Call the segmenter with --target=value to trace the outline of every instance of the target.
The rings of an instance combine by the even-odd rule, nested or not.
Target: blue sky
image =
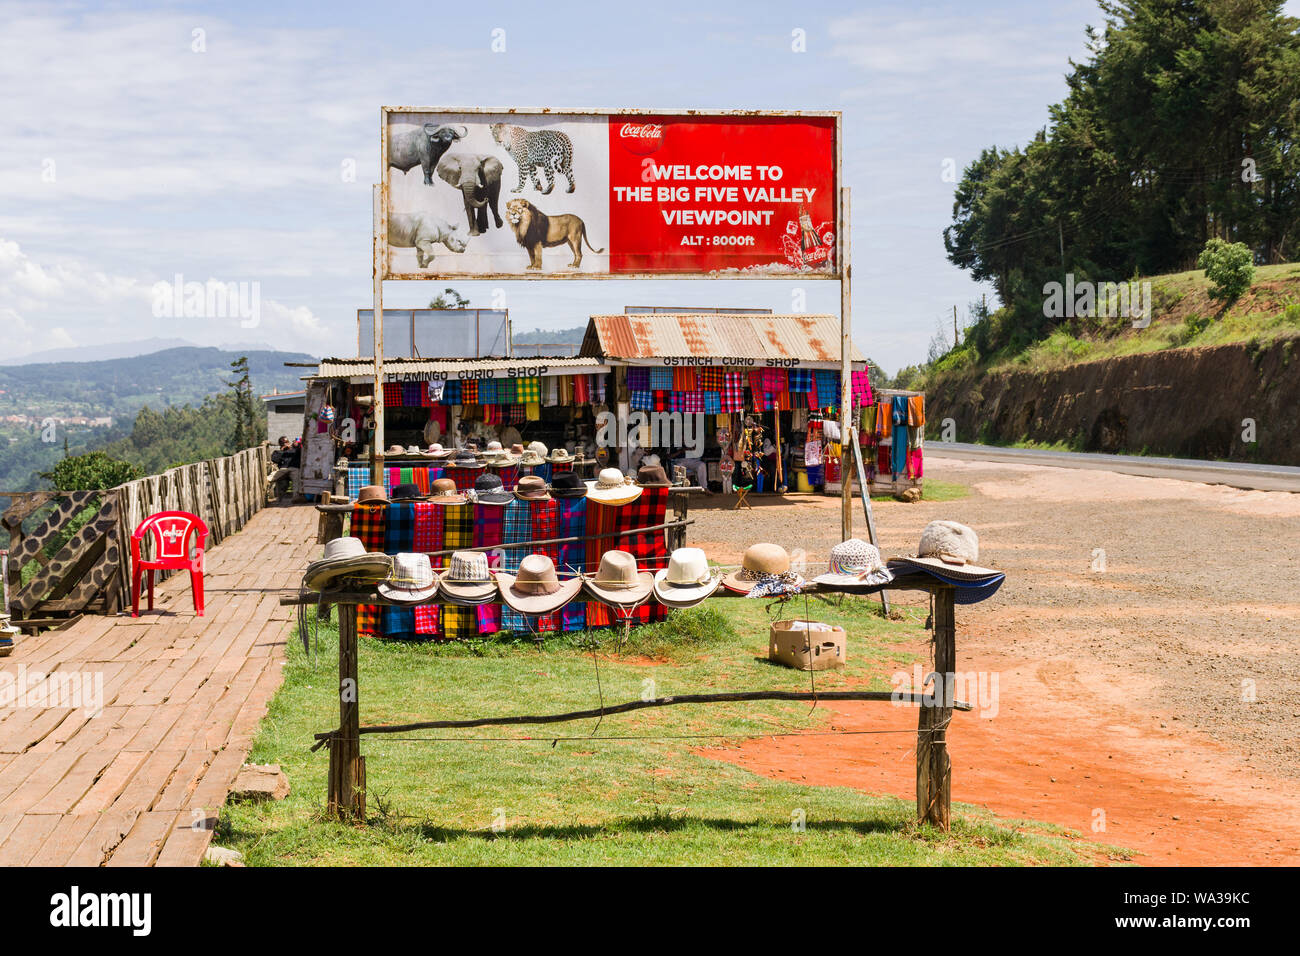
[[[0,4],[0,326],[11,354],[162,336],[216,345],[255,342],[321,354],[353,354],[356,308],[370,305],[370,183],[377,181],[380,105],[833,109],[844,111],[844,183],[853,189],[853,321],[858,345],[888,370],[921,360],[938,321],[986,291],[945,262],[940,233],[950,218],[952,185],[940,176],[947,158],[962,169],[984,146],[1023,143],[1046,121],[1048,104],[1062,98],[1067,59],[1084,55],[1084,26],[1102,22],[1093,0],[983,3],[758,3],[662,2],[641,5],[574,3],[426,3]],[[584,325],[587,315],[639,304],[790,307],[792,284],[772,281],[516,282],[504,285],[516,330]],[[187,280],[260,283],[261,325],[243,329],[238,319],[155,318],[151,286],[179,274]],[[387,307],[422,307],[437,289],[431,283],[388,283]],[[839,311],[835,283],[807,282],[808,311]],[[473,303],[487,305],[489,283],[457,282]],[[491,52],[492,31],[505,29],[506,52]],[[790,50],[794,29],[806,31],[807,52]],[[356,165],[355,182],[340,174],[349,159]],[[195,30],[202,30],[204,52],[193,52]]]

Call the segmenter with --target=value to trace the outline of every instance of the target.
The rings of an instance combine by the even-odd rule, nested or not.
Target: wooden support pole
[[[339,625],[339,684],[340,718],[338,731],[330,740],[330,757],[327,813],[334,818],[344,820],[362,820],[365,816],[365,763],[360,751],[360,731],[358,681],[357,610],[355,605],[340,606]]]
[[[373,377],[373,412],[375,419],[375,427],[371,444],[371,479],[374,484],[383,485],[383,475],[385,443],[383,380],[384,373],[383,290],[383,277],[386,273],[387,239],[385,222],[386,216],[383,185],[374,185],[372,197],[373,207],[373,320],[372,324],[374,368]]]
[[[917,767],[917,818],[919,823],[928,823],[946,832],[950,828],[951,762],[946,743],[946,729],[952,717],[954,703],[955,649],[955,588],[948,586],[935,590],[933,634],[935,685],[932,705],[923,704],[920,710],[916,753]]]
[[[841,370],[840,421],[841,453],[840,466],[842,500],[841,504],[842,540],[847,540],[853,536],[852,499],[853,476],[847,466],[847,458],[844,453],[844,443],[848,442],[852,404],[851,377],[852,335],[851,298],[851,241],[850,218],[850,189],[844,186],[840,190],[839,249],[840,259],[838,264],[841,272],[840,284],[841,296]],[[868,494],[866,487],[861,490],[864,496]]]

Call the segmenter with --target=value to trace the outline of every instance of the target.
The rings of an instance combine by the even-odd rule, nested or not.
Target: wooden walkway
[[[141,610],[141,617],[84,617],[68,629],[25,638],[0,667],[18,685],[24,664],[28,700],[0,707],[0,865],[197,865],[208,845],[219,812],[245,759],[268,703],[281,682],[286,643],[293,625],[293,609],[278,606],[281,591],[295,591],[306,563],[319,551],[315,541],[317,513],[311,506],[263,509],[245,528],[208,552],[205,617],[194,615],[187,574],[180,573],[158,586],[154,613]],[[102,713],[93,716],[88,707],[48,706],[30,693],[37,672],[61,675],[103,680]],[[37,686],[56,697],[49,681]]]

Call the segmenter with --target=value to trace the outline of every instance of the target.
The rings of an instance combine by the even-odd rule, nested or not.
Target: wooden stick
[[[330,761],[327,812],[337,819],[363,819],[365,814],[364,758],[360,755],[357,636],[357,609],[353,606],[340,608],[339,637],[339,669],[340,733],[330,741]]]
[[[864,701],[924,704],[927,695],[912,693],[897,693],[886,691],[839,691],[817,692],[758,691],[666,696],[646,701],[639,700],[578,711],[545,715],[513,716],[415,722],[397,725],[380,725],[355,728],[358,734],[399,733],[430,729],[461,729],[491,726],[556,723],[595,718],[645,709],[688,704],[705,704],[770,700],[785,701]],[[314,734],[316,740],[323,742],[333,740],[346,731],[337,730]],[[953,708],[969,712],[973,705],[962,701],[954,701]]]
[[[956,703],[950,702],[953,691],[951,684],[955,670],[955,587],[945,586],[935,592],[933,641],[934,645],[935,696],[922,705],[919,716],[916,754],[917,794],[917,822],[927,822],[944,831],[950,828],[951,762],[946,745],[946,730]]]

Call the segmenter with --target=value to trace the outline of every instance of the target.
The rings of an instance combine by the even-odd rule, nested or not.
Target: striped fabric
[[[697,375],[695,367],[679,367],[673,369],[673,389],[677,391],[689,392],[697,389]]]

